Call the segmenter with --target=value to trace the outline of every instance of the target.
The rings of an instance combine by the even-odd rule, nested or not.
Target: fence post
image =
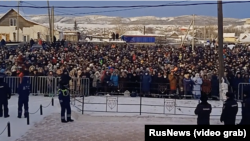
[[[8,137],[11,137],[11,131],[10,122],[8,122],[7,125],[7,131]]]
[[[28,112],[27,114],[27,125],[31,124],[30,123],[30,117]]]
[[[141,115],[142,103],[142,96],[140,96],[140,115]]]
[[[40,115],[43,115],[42,105],[40,105]]]
[[[82,116],[84,113],[84,96],[83,94],[82,101]]]
[[[51,103],[52,101],[52,106],[54,106],[54,98],[52,96],[52,100]]]

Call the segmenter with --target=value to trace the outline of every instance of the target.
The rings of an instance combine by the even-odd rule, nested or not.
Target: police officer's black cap
[[[230,98],[234,98],[234,94],[230,92],[228,92],[227,91],[226,96]]]
[[[205,95],[202,95],[200,98],[200,99],[202,102],[206,102],[208,99],[209,98]]]

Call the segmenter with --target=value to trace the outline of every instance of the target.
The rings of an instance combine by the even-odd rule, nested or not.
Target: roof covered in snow
[[[128,31],[126,32],[122,35],[120,36],[142,36],[149,37],[147,36],[160,37],[164,37],[165,35],[151,34],[143,34],[142,32],[138,31]]]
[[[235,33],[223,33],[223,37],[226,38],[230,38],[235,37]]]
[[[239,39],[238,37],[239,42],[243,43],[247,43],[245,42],[250,43],[250,33],[242,33],[241,35],[240,33]]]

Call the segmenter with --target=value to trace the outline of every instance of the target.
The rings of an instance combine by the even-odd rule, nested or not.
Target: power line
[[[116,12],[125,11],[134,10],[146,8],[150,8],[148,7],[141,7],[137,8],[124,9],[114,10],[110,10],[102,11],[92,12],[78,13],[71,13],[73,14],[64,12],[57,10],[55,10],[56,12],[61,13],[63,14],[55,14],[55,16],[65,15],[69,16],[67,15],[79,15],[94,14],[101,13]],[[167,3],[170,4],[174,4],[179,3],[188,2],[188,0],[186,1],[182,1]],[[27,2],[23,2],[28,4],[30,5],[37,6],[35,5]],[[46,15],[38,15],[41,16],[48,16]]]
[[[147,8],[151,8],[149,7],[139,7],[137,8],[124,9],[114,10],[108,10],[104,11],[90,12],[81,13],[67,14],[68,15],[79,15],[94,14],[100,13],[115,12],[123,11],[134,10]],[[186,2],[188,1],[182,1],[178,2],[168,3],[170,4],[181,3]]]
[[[73,9],[80,8],[93,8],[91,9],[96,8],[131,8],[148,7],[166,7],[175,6],[173,7],[182,6],[189,6],[206,5],[217,5],[217,2],[207,2],[205,3],[199,3],[183,4],[172,4],[168,5],[170,4],[156,5],[141,5],[125,6],[54,6],[54,8],[64,9],[65,8],[75,8]],[[249,3],[250,1],[225,1],[227,2],[222,2],[222,4],[232,4],[245,3]],[[21,6],[19,7],[29,8],[42,8],[40,9],[44,8],[48,8],[48,6]],[[19,6],[12,6],[4,5],[0,5],[0,7],[17,7]]]
[[[27,2],[22,2],[33,6],[38,6]],[[55,10],[56,11],[60,13],[69,14],[67,13]],[[47,15],[38,15],[41,16],[49,16]]]

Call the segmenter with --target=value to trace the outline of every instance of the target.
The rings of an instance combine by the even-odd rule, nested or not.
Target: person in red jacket
[[[38,41],[38,44],[41,45],[42,45],[42,41],[41,37]]]

